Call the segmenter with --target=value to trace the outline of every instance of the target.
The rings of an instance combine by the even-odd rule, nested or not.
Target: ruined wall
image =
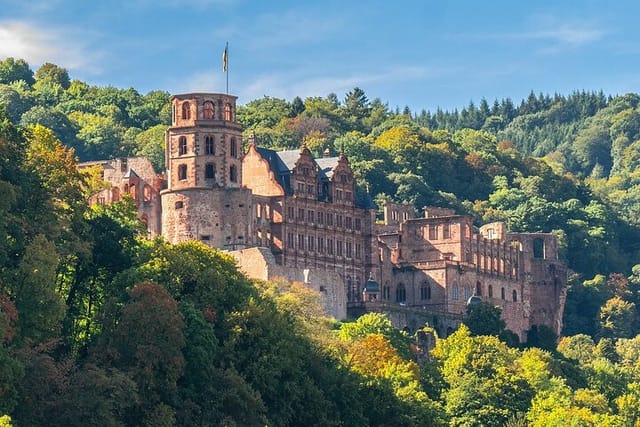
[[[293,267],[278,265],[271,251],[265,248],[249,248],[230,252],[236,258],[239,267],[248,277],[265,280],[281,278],[294,282],[301,282],[320,293],[322,305],[327,315],[340,319],[345,319],[347,315],[346,284],[346,279],[341,271],[330,268],[316,268],[308,266],[307,282],[305,282],[305,268]]]
[[[210,246],[225,249],[234,249],[247,247],[253,244],[253,208],[250,190],[242,189],[186,189],[178,191],[165,190],[161,193],[163,209],[162,216],[162,234],[171,244],[190,240],[199,240]]]

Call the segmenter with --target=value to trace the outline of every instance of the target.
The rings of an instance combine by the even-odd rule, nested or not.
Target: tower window
[[[214,155],[215,153],[214,137],[212,136],[206,136],[205,139],[205,154],[208,155]]]
[[[185,155],[187,152],[187,141],[185,136],[180,136],[179,141],[179,155]]]
[[[237,169],[235,165],[231,165],[229,171],[229,178],[231,182],[237,182]]]
[[[236,137],[232,137],[230,140],[230,153],[231,157],[236,158],[238,154],[237,151]]]
[[[518,298],[517,297],[517,292],[518,291],[514,290],[512,292],[512,298],[513,302],[517,302]]]
[[[203,104],[203,118],[208,120],[214,118],[214,104],[210,101],[205,101]]]
[[[215,174],[216,170],[215,169],[215,165],[211,163],[207,163],[205,167],[205,179],[215,179]]]
[[[182,119],[187,120],[191,119],[190,118],[190,103],[188,102],[184,102],[182,105]]]
[[[227,121],[232,121],[232,108],[230,103],[226,103],[224,113],[226,122]]]
[[[187,178],[187,165],[186,165],[183,164],[178,167],[178,179],[181,180],[186,180]]]

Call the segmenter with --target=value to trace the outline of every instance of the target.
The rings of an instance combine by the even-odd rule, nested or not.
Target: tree
[[[600,330],[599,334],[601,337],[618,338],[630,338],[635,330],[636,314],[636,308],[634,303],[627,302],[616,296],[608,300],[600,310]]]
[[[28,63],[22,59],[14,59],[13,57],[9,57],[0,62],[0,83],[9,83],[21,80],[25,81],[27,84],[32,85],[35,81],[33,77],[33,72],[29,67]]]
[[[504,321],[501,317],[501,308],[486,302],[481,302],[477,304],[469,304],[467,307],[467,314],[463,322],[469,329],[472,335],[491,335],[498,336],[504,329],[506,325]]]
[[[339,333],[339,337],[344,340],[353,340],[359,338],[363,338],[371,334],[379,334],[386,338],[401,356],[408,360],[412,357],[409,348],[410,339],[405,333],[395,328],[384,314],[376,313],[366,313],[352,322],[342,323]]]

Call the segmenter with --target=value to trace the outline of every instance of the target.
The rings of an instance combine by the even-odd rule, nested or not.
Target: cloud
[[[602,39],[606,33],[604,30],[583,24],[579,25],[566,23],[557,26],[553,26],[530,32],[526,32],[518,34],[513,34],[511,37],[515,39],[536,40],[545,40],[553,42],[557,46],[579,47]]]
[[[32,64],[41,64],[45,62],[52,62],[60,66],[73,70],[80,70],[95,74],[99,73],[99,68],[96,61],[100,56],[100,52],[89,50],[86,35],[77,34],[67,31],[62,31],[23,21],[0,21],[0,58],[10,57],[21,58]]]
[[[368,72],[341,77],[331,77],[312,75],[299,75],[295,72],[265,74],[256,76],[251,81],[241,85],[240,97],[243,103],[266,95],[288,99],[298,96],[303,98],[311,96],[325,96],[330,93],[342,93],[352,89],[356,86],[360,87],[394,81],[415,81],[444,74],[451,70],[411,66],[399,66],[379,73],[373,74]]]

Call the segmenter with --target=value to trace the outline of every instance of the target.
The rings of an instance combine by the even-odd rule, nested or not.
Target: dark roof
[[[296,150],[279,151],[276,153],[282,162],[286,167],[288,171],[292,171],[294,168],[297,161],[300,157],[300,149]]]
[[[287,165],[282,159],[279,154],[280,153],[266,148],[260,147],[256,147],[256,149],[263,158],[268,161],[271,169],[274,173],[279,174],[292,171]]]
[[[331,179],[333,175],[333,171],[337,165],[339,161],[339,157],[322,157],[315,160],[319,167],[320,171],[321,177],[326,177],[327,179]]]
[[[132,169],[128,169],[126,173],[124,174],[123,178],[133,178],[131,177],[139,178],[138,174]]]

